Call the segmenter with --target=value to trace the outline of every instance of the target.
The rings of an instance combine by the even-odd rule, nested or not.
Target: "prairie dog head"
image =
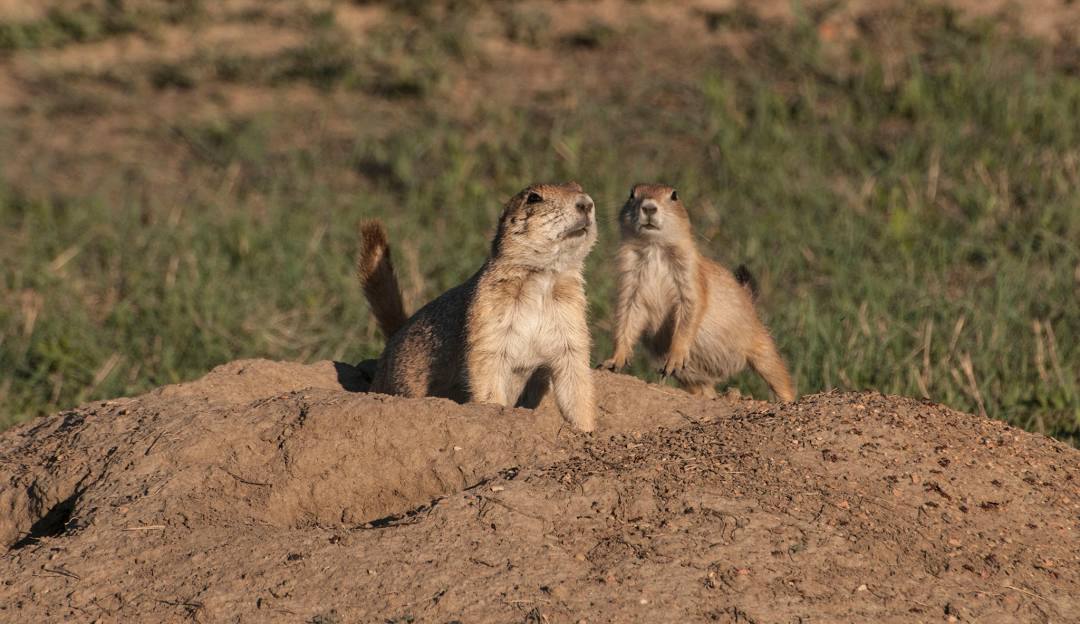
[[[575,181],[560,185],[539,184],[529,186],[510,199],[504,208],[493,244],[492,257],[509,260],[516,264],[542,269],[560,271],[579,268],[596,241],[597,231],[593,199]]]
[[[619,219],[624,238],[638,238],[646,241],[665,242],[675,242],[683,239],[690,235],[690,224],[688,214],[679,197],[677,190],[670,186],[653,184],[637,184],[631,190],[629,198],[620,212]]]

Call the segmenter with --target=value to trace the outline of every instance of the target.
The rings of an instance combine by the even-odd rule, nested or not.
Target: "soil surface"
[[[625,376],[598,372],[600,429],[590,436],[569,430],[549,403],[535,411],[367,394],[360,370],[347,365],[237,361],[188,384],[166,387],[140,397],[93,403],[0,434],[0,621],[397,622],[596,622],[621,621],[816,622],[1076,622],[1080,605],[1080,452],[1053,440],[933,404],[871,393],[814,395],[784,406],[734,398],[704,400]]]

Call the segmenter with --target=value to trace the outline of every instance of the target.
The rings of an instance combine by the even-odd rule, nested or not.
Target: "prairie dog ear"
[[[578,182],[574,181],[569,181],[565,186],[571,190],[580,193],[584,192],[583,188]]]
[[[678,201],[678,195],[677,191],[673,189],[670,198],[673,201]]]
[[[629,195],[629,199],[634,199],[635,197],[636,189],[636,185],[631,187]]]

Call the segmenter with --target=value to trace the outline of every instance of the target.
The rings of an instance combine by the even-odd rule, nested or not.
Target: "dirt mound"
[[[535,411],[365,394],[362,370],[327,362],[309,366],[247,360],[220,367],[199,381],[161,389],[141,397],[96,403],[0,435],[0,539],[6,552],[0,564],[0,620],[207,621],[682,621],[1070,621],[1080,609],[1080,453],[1055,441],[933,405],[870,394],[818,395],[789,406],[732,400],[706,401],[624,376],[599,373],[601,430],[590,437],[568,429],[550,404]]]

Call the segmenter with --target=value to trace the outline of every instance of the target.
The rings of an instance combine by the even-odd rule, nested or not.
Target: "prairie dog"
[[[462,402],[471,401],[535,407],[550,386],[562,416],[582,432],[595,429],[595,404],[592,374],[589,363],[590,339],[586,320],[583,263],[597,238],[593,201],[576,182],[562,185],[533,185],[521,191],[507,202],[501,215],[489,258],[470,279],[440,295],[406,320],[398,284],[393,271],[385,229],[377,220],[361,226],[362,249],[357,267],[361,283],[387,344],[380,358],[370,391],[411,397],[438,396]]]
[[[675,189],[666,185],[635,185],[619,215],[622,239],[617,255],[618,283],[613,356],[600,366],[613,370],[623,369],[629,361],[634,345],[642,335],[651,354],[664,360],[661,373],[674,376],[690,393],[715,396],[715,384],[750,366],[765,380],[780,401],[794,401],[796,394],[792,380],[770,334],[755,312],[752,294],[752,277],[741,267],[739,279],[723,266],[701,255],[694,242],[689,217]]]

